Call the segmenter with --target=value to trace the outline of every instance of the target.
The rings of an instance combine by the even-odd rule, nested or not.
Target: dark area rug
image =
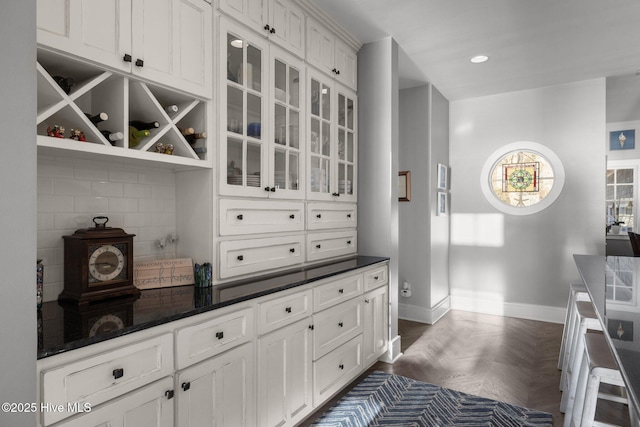
[[[494,426],[498,427],[543,426],[552,426],[552,414],[505,403],[460,392],[396,375],[376,371],[367,377],[319,418],[315,421],[314,426],[348,427],[392,426],[438,427],[453,426]]]

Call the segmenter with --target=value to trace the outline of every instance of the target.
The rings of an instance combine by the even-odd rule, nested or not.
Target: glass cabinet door
[[[265,113],[264,102],[266,88],[265,81],[266,64],[264,60],[266,49],[263,41],[250,39],[243,30],[235,27],[227,21],[221,19],[221,50],[226,53],[226,63],[221,64],[225,77],[221,92],[221,105],[226,106],[221,115],[221,135],[222,145],[220,155],[220,189],[223,194],[240,194],[265,196],[264,187],[268,186],[268,180],[265,176],[267,167],[266,139],[263,131]]]
[[[310,78],[309,97],[309,142],[309,188],[311,198],[330,199],[333,191],[331,181],[332,173],[332,158],[333,152],[332,141],[333,137],[332,132],[332,86],[313,76]]]
[[[270,155],[269,159],[270,175],[270,197],[299,198],[304,198],[304,148],[302,136],[304,127],[302,112],[305,80],[303,72],[304,68],[302,62],[287,54],[272,47],[271,71],[270,80],[272,84],[271,103]]]
[[[341,199],[355,197],[355,183],[356,173],[355,168],[357,155],[356,144],[356,132],[355,128],[356,118],[356,105],[355,96],[349,94],[345,91],[338,91],[337,124],[337,183],[336,187]]]

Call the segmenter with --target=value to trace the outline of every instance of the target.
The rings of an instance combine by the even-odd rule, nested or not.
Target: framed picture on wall
[[[447,188],[447,180],[448,170],[447,166],[446,166],[442,164],[438,164],[437,167],[437,184],[438,182],[437,188],[442,190],[446,190]]]
[[[610,150],[635,149],[635,129],[629,129],[625,130],[613,131],[609,133],[610,139]]]
[[[410,171],[400,171],[399,174],[398,183],[398,187],[399,201],[410,201],[411,193],[411,178]]]
[[[438,192],[437,195],[437,216],[443,216],[447,215],[447,193],[445,192]]]

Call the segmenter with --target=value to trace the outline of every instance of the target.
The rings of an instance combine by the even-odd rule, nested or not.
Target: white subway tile
[[[54,195],[54,180],[50,177],[38,176],[37,185],[37,194],[42,195]]]
[[[107,167],[103,164],[95,162],[89,162],[87,163],[76,163],[74,170],[74,177],[78,179],[91,180],[108,180],[108,171]]]
[[[175,186],[175,176],[174,172],[168,170],[160,169],[143,168],[138,171],[138,182],[145,184],[164,185]]]
[[[143,227],[150,224],[150,218],[149,214],[143,213],[126,213],[124,216],[124,227]]]
[[[90,181],[74,179],[54,179],[54,193],[57,195],[83,196],[87,196],[91,195],[91,183]]]
[[[52,213],[38,212],[37,219],[37,230],[50,230],[54,228],[54,214]]]
[[[125,183],[123,189],[123,197],[147,198],[152,198],[152,191],[151,186],[143,184],[131,184]]]
[[[123,184],[118,182],[98,181],[93,181],[91,184],[91,195],[95,196],[110,197],[122,197],[124,192],[123,188]]]
[[[98,212],[103,213],[108,211],[108,199],[100,197],[76,197],[74,201],[74,208],[75,212],[98,213]]]
[[[91,220],[91,215],[87,214],[80,214],[73,212],[66,213],[58,213],[54,214],[54,223],[53,230],[75,230],[84,228],[93,227],[93,224]]]
[[[74,232],[71,230],[53,230],[49,231],[37,231],[37,245],[38,249],[51,248],[63,248],[63,242],[62,235],[69,235]]]
[[[108,171],[108,177],[109,181],[113,182],[134,183],[138,183],[138,174],[137,169],[132,168],[120,167],[111,167]]]
[[[126,213],[139,211],[139,200],[135,198],[113,197],[109,199],[109,212],[121,212]]]
[[[74,198],[70,196],[41,195],[38,195],[37,200],[37,204],[38,212],[68,212],[73,206],[74,202]]]
[[[146,198],[138,200],[139,204],[139,212],[146,212],[151,213],[164,211],[164,204],[162,199],[151,199]]]
[[[68,160],[55,157],[50,157],[43,159],[39,159],[37,169],[38,176],[54,178],[73,178],[73,163]]]
[[[159,199],[175,199],[175,186],[161,185],[152,185],[152,197]]]

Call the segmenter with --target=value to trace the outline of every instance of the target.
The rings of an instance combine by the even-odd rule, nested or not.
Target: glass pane
[[[616,172],[616,179],[618,184],[623,183],[633,183],[633,169],[618,169]]]
[[[341,194],[353,194],[352,190],[353,186],[352,184],[353,180],[353,166],[341,164],[339,167],[338,188],[338,192]]]
[[[328,159],[324,159],[317,157],[312,157],[311,161],[311,165],[310,182],[311,191],[318,192],[329,193],[329,178],[330,174],[329,163]]]
[[[346,113],[345,109],[346,107],[346,103],[345,98],[343,94],[339,94],[338,105],[338,124],[341,126],[345,126],[346,122]]]
[[[632,199],[633,197],[633,185],[618,185],[617,187],[616,198],[619,199]]]
[[[346,160],[353,163],[355,162],[354,155],[354,134],[348,131],[347,136],[347,156]]]
[[[292,68],[290,68],[289,73],[289,104],[297,108],[301,107],[300,106],[300,93],[299,88],[300,84],[299,79],[299,70]]]
[[[322,154],[326,156],[330,156],[330,124],[326,122],[322,122]]]
[[[351,130],[354,130],[354,101],[351,99],[347,99],[347,128]]]
[[[244,43],[240,38],[232,34],[227,34],[227,80],[242,84],[242,76],[243,51],[242,47]]]
[[[274,166],[274,173],[275,187],[278,189],[283,189],[287,188],[286,185],[287,178],[286,173],[286,151],[282,150],[276,149],[275,153]]]
[[[299,123],[299,112],[292,110],[290,110],[289,115],[289,146],[296,149],[299,149],[299,134],[300,130]]]
[[[261,92],[261,50],[253,45],[247,45],[247,66],[246,75],[247,87],[256,91]]]
[[[261,187],[261,182],[260,180],[261,176],[261,145],[259,144],[247,143],[247,186],[254,187]]]
[[[345,188],[345,194],[353,195],[353,176],[354,172],[353,169],[354,169],[353,165],[347,165]]]
[[[298,187],[299,173],[299,157],[297,153],[289,152],[289,165],[288,184],[288,188],[294,190],[298,190],[299,186]]]
[[[317,117],[320,113],[320,86],[319,82],[315,80],[311,80],[311,113]]]
[[[243,172],[242,168],[243,162],[243,143],[241,141],[230,138],[227,141],[227,183],[231,185],[243,185]]]
[[[607,169],[607,174],[606,183],[609,184],[614,184],[615,182],[614,178],[615,176],[615,170],[613,170],[609,169],[608,171]]]
[[[259,139],[261,138],[261,97],[248,93],[247,96],[247,136],[250,136]]]
[[[243,91],[234,87],[228,86],[227,89],[227,130],[233,132],[241,134],[243,133],[244,126],[243,121]]]
[[[286,123],[286,108],[280,104],[276,104],[274,111],[274,142],[277,144],[286,145],[286,132],[287,128]]]
[[[345,133],[344,129],[340,128],[338,131],[338,159],[341,160],[345,160]]]
[[[276,59],[275,62],[274,87],[275,89],[275,99],[281,102],[286,103],[286,73],[287,65]]]
[[[330,113],[331,97],[330,88],[323,84],[322,89],[322,118],[326,120],[330,120],[331,118]]]
[[[615,196],[615,187],[612,185],[607,185],[606,188],[606,200],[614,200]]]
[[[311,153],[319,153],[319,149],[320,145],[319,143],[320,135],[320,124],[318,119],[312,118],[311,121],[310,145]]]

